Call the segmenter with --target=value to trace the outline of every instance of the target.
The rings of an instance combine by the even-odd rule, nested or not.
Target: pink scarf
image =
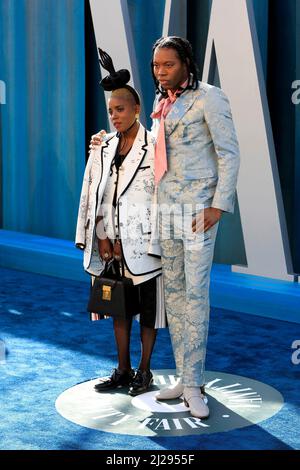
[[[173,93],[171,90],[167,90],[168,97],[160,100],[155,111],[151,115],[152,118],[156,118],[160,119],[160,124],[157,137],[155,149],[155,184],[157,185],[167,170],[167,156],[166,152],[165,129],[165,119],[167,115],[171,109],[173,104],[179,96],[175,95],[188,85],[188,79],[180,86],[180,88]]]

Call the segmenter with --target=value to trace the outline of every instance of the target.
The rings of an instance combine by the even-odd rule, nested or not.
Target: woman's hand
[[[105,239],[98,239],[98,246],[100,258],[105,262],[110,261],[113,257],[113,247],[111,242],[108,237]]]
[[[198,214],[196,216],[193,220],[192,223],[192,231],[198,233],[205,232],[217,223],[220,219],[222,214],[222,210],[216,208],[210,207],[206,208]]]
[[[119,240],[117,240],[114,244],[113,251],[113,255],[115,260],[120,261],[122,259],[122,255],[121,244]]]
[[[89,152],[96,149],[102,144],[104,136],[106,135],[106,131],[104,130],[102,130],[96,134],[92,135],[89,148],[90,149]]]

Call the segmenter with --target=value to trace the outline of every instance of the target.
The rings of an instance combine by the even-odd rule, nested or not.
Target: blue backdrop
[[[300,78],[299,58],[300,32],[299,18],[300,14],[300,2],[296,0],[288,0],[284,3],[280,0],[253,0],[254,11],[269,105],[281,184],[294,267],[295,272],[300,272],[300,220],[299,216],[300,178],[300,150],[299,146],[300,134],[299,117],[300,105],[296,106],[291,101],[292,90],[291,86],[293,81]],[[238,203],[234,216],[223,216],[215,251],[215,261],[227,263],[245,263],[246,259],[240,222]],[[204,61],[205,47],[207,37],[211,0],[188,0],[188,37],[193,44],[201,76]]]
[[[2,224],[5,229],[69,239],[74,237],[74,226],[77,210],[77,204],[84,166],[85,89],[84,10],[83,0],[0,0],[0,79],[6,82],[6,104],[1,106],[2,133]]]
[[[0,0],[0,80],[5,81],[7,90],[6,105],[0,105],[1,162],[1,223],[3,228],[73,240],[79,195],[86,154],[85,138],[92,132],[106,126],[105,105],[98,83],[99,77],[96,48],[93,38],[92,26],[88,14],[88,0]],[[291,83],[300,77],[299,60],[300,2],[296,0],[253,0],[271,115],[295,271],[300,272],[300,196],[300,105],[296,106],[291,102]],[[154,90],[149,71],[152,42],[161,35],[165,0],[138,1],[128,0],[138,62],[142,80],[146,115],[150,116]],[[188,37],[193,44],[201,75],[205,49],[211,0],[188,0]],[[223,229],[216,248],[217,262],[241,262],[245,260],[238,210],[230,221],[231,229]],[[85,109],[88,115],[85,120]]]

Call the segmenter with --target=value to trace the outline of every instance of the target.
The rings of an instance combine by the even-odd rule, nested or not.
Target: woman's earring
[[[139,115],[138,112],[135,116],[136,120],[139,120]]]

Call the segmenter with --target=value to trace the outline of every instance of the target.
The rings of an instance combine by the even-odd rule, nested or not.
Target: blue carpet
[[[212,309],[207,360],[207,369],[247,376],[270,385],[282,393],[286,404],[275,416],[256,425],[223,433],[198,436],[172,437],[157,437],[127,436],[97,431],[81,427],[66,420],[57,413],[54,404],[58,395],[75,384],[110,372],[116,361],[111,321],[89,322],[85,310],[88,292],[86,283],[62,279],[7,269],[0,269],[1,279],[0,303],[1,307],[0,328],[0,344],[6,348],[6,358],[0,358],[1,387],[0,449],[55,449],[59,450],[80,449],[159,449],[300,449],[300,402],[299,389],[300,365],[294,365],[291,360],[293,340],[300,339],[300,325],[219,309]],[[152,369],[170,369],[175,368],[167,329],[159,332],[152,364]],[[139,357],[138,324],[134,322],[132,348],[133,366],[137,364]]]

